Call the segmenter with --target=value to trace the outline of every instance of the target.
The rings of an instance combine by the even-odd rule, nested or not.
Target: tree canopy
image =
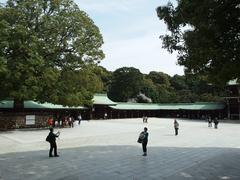
[[[185,66],[187,74],[204,74],[213,82],[224,85],[228,81],[236,78],[240,78],[240,51],[239,47],[240,45],[240,35],[239,31],[240,27],[240,5],[238,0],[178,0],[176,8],[170,2],[165,6],[161,6],[157,8],[158,17],[166,23],[170,33],[160,36],[163,41],[163,47],[167,49],[171,52],[178,51],[178,63]]]
[[[151,79],[155,84],[163,85],[167,87],[167,86],[171,85],[170,84],[169,80],[170,76],[162,72],[151,71],[147,76],[147,78]]]
[[[96,64],[105,56],[101,48],[103,41],[102,37],[98,28],[85,12],[81,11],[73,1],[69,0],[30,0],[26,1],[8,0],[5,6],[0,6],[0,98],[11,98],[17,101],[30,100],[46,101],[66,105],[79,105],[85,103],[91,103],[92,96],[100,86],[95,84],[97,82],[92,80],[94,72],[89,67],[94,64]]]
[[[205,76],[199,76],[191,75],[185,76],[175,75],[172,77],[162,72],[153,71],[148,74],[142,74],[138,69],[130,67],[124,67],[118,69],[112,73],[107,73],[106,68],[104,74],[108,74],[107,78],[102,78],[103,84],[108,84],[109,87],[107,92],[110,99],[117,102],[132,102],[147,103],[151,102],[156,103],[187,103],[204,101],[205,102],[212,102],[221,101],[225,94],[225,90],[217,87],[210,83]]]
[[[143,76],[139,70],[135,68],[131,67],[123,67],[114,71],[112,77],[112,81],[110,85],[108,94],[111,100],[119,102],[124,101],[122,102],[127,101],[131,98],[133,98],[137,96],[140,92],[140,90],[142,86],[143,80]]]

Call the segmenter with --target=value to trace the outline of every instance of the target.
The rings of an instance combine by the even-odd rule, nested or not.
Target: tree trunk
[[[16,100],[15,98],[14,103],[14,110],[23,110],[24,108],[24,101],[22,100]]]

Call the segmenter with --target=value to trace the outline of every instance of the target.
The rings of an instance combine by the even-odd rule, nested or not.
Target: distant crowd
[[[62,115],[50,116],[48,119],[47,123],[48,127],[59,127],[63,128],[64,127],[68,127],[72,128],[74,127],[74,123],[77,121],[79,125],[80,125],[82,118],[81,114],[80,113],[77,117],[72,115]]]

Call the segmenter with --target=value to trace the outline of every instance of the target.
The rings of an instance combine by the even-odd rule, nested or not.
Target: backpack
[[[142,143],[144,138],[145,138],[144,132],[141,132],[137,141],[138,143]]]
[[[50,136],[49,135],[46,137],[46,141],[49,142],[50,142]]]

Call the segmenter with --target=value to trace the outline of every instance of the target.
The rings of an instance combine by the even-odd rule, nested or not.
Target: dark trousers
[[[147,153],[147,142],[143,142],[142,144],[142,148],[144,153]]]
[[[52,156],[52,152],[54,148],[54,156],[58,155],[57,154],[57,147],[56,142],[51,142],[50,145],[49,156]]]
[[[178,135],[178,128],[175,128],[175,135]]]

